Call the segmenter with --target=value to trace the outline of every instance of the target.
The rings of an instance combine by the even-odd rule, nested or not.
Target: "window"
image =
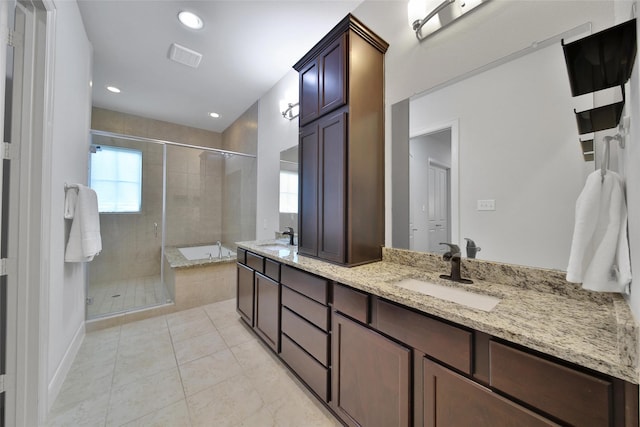
[[[141,208],[142,173],[142,152],[138,150],[108,146],[99,146],[95,153],[91,153],[90,168],[90,187],[96,191],[98,198],[98,206],[99,212],[120,213],[127,213],[140,212]]]
[[[280,171],[280,204],[279,211],[282,213],[298,213],[298,176],[297,172],[285,171]]]

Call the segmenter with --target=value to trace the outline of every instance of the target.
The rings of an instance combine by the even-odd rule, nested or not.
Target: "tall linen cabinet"
[[[300,98],[299,177],[299,254],[305,255],[344,265],[352,266],[380,260],[384,236],[384,55],[389,45],[355,18],[349,14],[304,56],[293,68],[299,73]]]

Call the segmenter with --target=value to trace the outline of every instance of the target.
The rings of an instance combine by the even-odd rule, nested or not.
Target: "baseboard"
[[[85,336],[85,322],[83,321],[77,330],[72,340],[48,386],[47,414],[49,412],[58,395],[76,357]]]

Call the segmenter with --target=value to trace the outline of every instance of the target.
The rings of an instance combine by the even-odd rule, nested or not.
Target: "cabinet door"
[[[507,426],[522,427],[555,426],[558,425],[496,394],[490,390],[428,359],[423,359],[424,427],[484,427]]]
[[[320,75],[319,70],[319,61],[316,59],[299,71],[299,103],[300,109],[299,118],[299,122],[301,126],[311,122],[319,117],[319,92],[320,84],[319,79]]]
[[[334,312],[333,317],[332,346],[333,356],[332,376],[333,380],[332,407],[349,426],[383,427],[410,426],[410,365],[411,351],[371,330]]]
[[[318,218],[318,128],[317,124],[312,124],[302,129],[299,141],[299,209],[298,252],[304,255],[317,256]]]
[[[251,326],[253,326],[254,302],[254,274],[253,270],[241,264],[237,264],[237,310],[243,320]]]
[[[345,33],[337,40],[323,51],[319,57],[320,74],[319,113],[320,117],[346,104],[347,100],[346,79],[345,81],[347,60],[346,62],[347,33]]]
[[[255,328],[257,332],[272,349],[277,352],[279,351],[280,308],[280,284],[261,274],[255,273]]]
[[[345,204],[346,192],[346,145],[347,137],[346,132],[347,112],[341,111],[319,120],[319,132],[318,211],[318,256],[325,260],[344,263],[346,259],[345,249],[346,245],[346,208]]]

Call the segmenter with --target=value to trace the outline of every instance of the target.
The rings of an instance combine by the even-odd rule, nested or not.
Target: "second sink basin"
[[[414,279],[406,279],[393,284],[399,287],[417,292],[455,303],[463,305],[467,307],[477,309],[488,312],[492,311],[501,300],[496,297],[471,292],[464,290],[442,285],[432,283]]]

